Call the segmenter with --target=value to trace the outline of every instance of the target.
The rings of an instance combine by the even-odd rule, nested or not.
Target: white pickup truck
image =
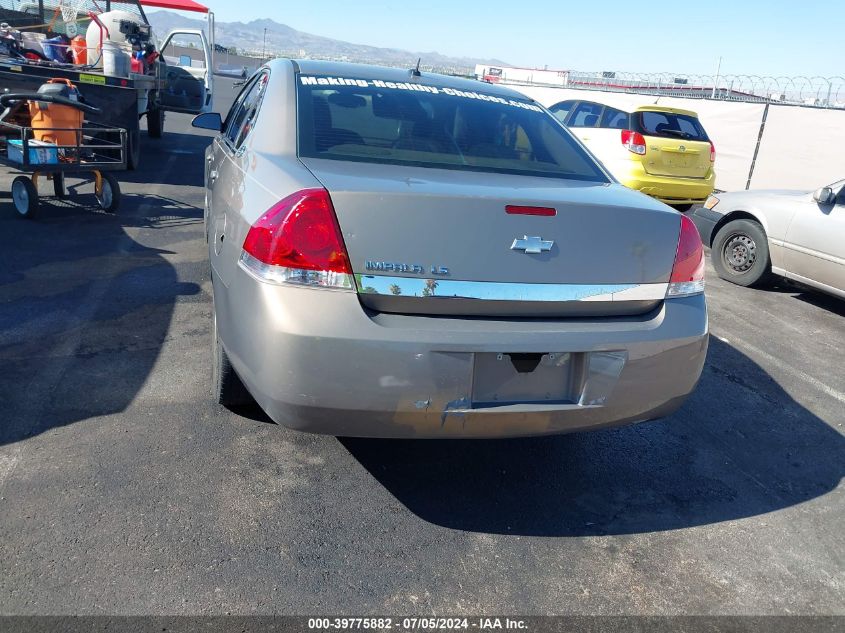
[[[156,43],[143,8],[147,0],[79,0],[75,1],[76,23],[71,17],[65,23],[59,7],[46,5],[44,1],[4,0],[0,6],[0,21],[9,30],[19,31],[17,40],[0,38],[0,68],[0,90],[11,92],[37,91],[39,86],[53,78],[65,78],[74,83],[87,103],[101,109],[103,114],[87,117],[92,121],[127,130],[127,164],[130,169],[136,169],[141,162],[140,121],[146,117],[148,135],[156,139],[163,134],[166,111],[194,114],[211,111],[213,103],[213,87],[214,17],[206,8],[191,0],[149,0],[155,7],[202,11],[208,14],[208,29],[176,29],[167,34],[160,43]],[[123,76],[106,74],[102,63],[77,64],[51,59],[44,51],[50,51],[48,41],[58,34],[84,33],[94,19],[91,15],[106,17],[111,10],[131,14],[131,21],[143,31],[141,37],[149,40],[158,55],[149,55],[142,69],[134,68]],[[89,57],[97,50],[97,42],[87,42]]]

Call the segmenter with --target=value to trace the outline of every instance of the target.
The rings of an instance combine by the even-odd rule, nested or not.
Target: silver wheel
[[[14,179],[11,189],[13,203],[17,211],[22,217],[31,218],[35,215],[38,209],[38,193],[34,184],[31,179],[25,176],[19,176]]]
[[[113,199],[113,193],[109,184],[104,181],[101,194],[97,198],[98,202],[103,209],[107,208],[112,205]]]
[[[757,246],[755,240],[749,236],[744,234],[734,234],[725,243],[722,254],[726,265],[733,271],[737,273],[744,273],[750,269],[756,261],[757,257]]]
[[[95,191],[95,196],[100,207],[108,213],[114,213],[119,209],[121,193],[118,181],[110,174],[103,172],[101,185],[99,191]]]

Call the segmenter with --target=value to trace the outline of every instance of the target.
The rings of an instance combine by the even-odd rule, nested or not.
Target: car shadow
[[[254,402],[246,404],[222,407],[225,409],[237,415],[242,418],[255,422],[272,425],[278,424],[270,418],[258,404]]]
[[[822,293],[818,291],[807,289],[798,289],[798,293],[795,298],[808,304],[840,316],[845,317],[845,300],[834,296]]]
[[[189,133],[166,131],[161,139],[150,139],[144,131],[141,135],[142,158],[139,169],[132,171],[125,171],[115,174],[122,183],[152,184],[202,186],[204,182],[205,172],[205,153],[214,136],[205,134],[198,129],[195,133]],[[161,169],[174,158],[171,169]]]
[[[124,411],[147,382],[170,331],[170,325],[177,302],[202,300],[200,286],[190,279],[200,279],[207,262],[190,260],[184,246],[201,231],[190,226],[203,223],[201,208],[140,195],[126,195],[119,215],[110,215],[93,209],[84,195],[72,200],[45,199],[37,219],[29,222],[18,217],[9,200],[0,205],[0,367],[0,400],[3,404],[3,422],[0,426],[0,445],[11,443],[72,423]]]
[[[67,190],[70,195],[66,198],[59,198],[41,191],[39,198],[39,208],[36,221],[42,223],[65,219],[71,219],[77,222],[86,215],[94,215],[106,218],[113,217],[123,227],[165,228],[203,223],[202,211],[195,207],[165,196],[150,194],[122,193],[122,206],[131,209],[141,209],[146,213],[127,215],[118,211],[116,215],[107,214],[99,206],[94,194],[93,181],[86,179],[74,179],[68,181]],[[9,192],[0,192],[0,199],[11,198]]]
[[[587,536],[664,531],[755,516],[801,503],[836,489],[845,471],[845,440],[840,433],[791,398],[759,365],[731,346],[713,337],[705,370],[697,390],[677,413],[661,421],[586,433],[535,439],[472,441],[375,440],[344,438],[339,441],[385,488],[418,517],[443,527],[474,532],[539,536]]]

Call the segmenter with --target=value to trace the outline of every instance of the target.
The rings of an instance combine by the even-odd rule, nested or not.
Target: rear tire
[[[240,407],[252,404],[254,401],[234,369],[219,338],[216,313],[214,311],[213,316],[212,349],[213,353],[212,372],[212,379],[213,397],[215,402],[228,408],[235,407]]]
[[[162,137],[164,129],[164,123],[165,115],[163,110],[159,108],[152,109],[147,112],[147,121],[148,137],[157,139]]]
[[[132,171],[136,170],[140,167],[141,155],[140,130],[127,133],[127,143],[126,156],[127,170]]]
[[[57,199],[64,199],[68,198],[66,189],[65,184],[64,174],[60,172],[56,172],[52,174],[52,180],[53,184],[54,194]]]
[[[771,280],[772,276],[768,243],[764,228],[757,222],[746,218],[727,222],[716,234],[711,249],[711,257],[713,265],[720,278],[745,287],[760,286]]]

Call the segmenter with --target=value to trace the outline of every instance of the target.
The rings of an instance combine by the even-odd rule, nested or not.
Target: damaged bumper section
[[[227,324],[227,353],[256,400],[274,421],[295,429],[344,436],[486,438],[554,434],[598,428],[664,417],[676,410],[694,388],[701,373],[707,349],[708,326],[703,294],[667,300],[647,315],[583,319],[454,318],[366,312],[355,293],[318,291],[256,283],[237,283],[220,295],[216,310],[230,313],[219,322]],[[243,304],[255,307],[249,311],[235,309]]]

